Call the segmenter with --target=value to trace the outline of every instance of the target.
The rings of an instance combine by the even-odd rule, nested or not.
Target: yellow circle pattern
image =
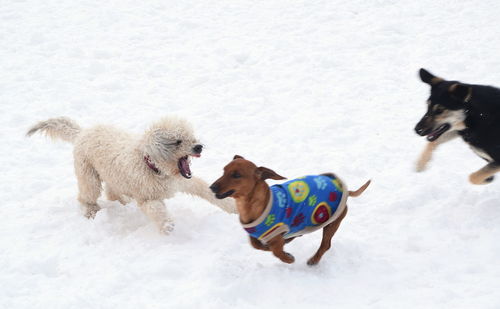
[[[309,187],[305,181],[296,181],[289,184],[288,189],[294,202],[297,203],[304,201],[308,196],[310,191]]]
[[[311,218],[312,223],[315,225],[321,224],[327,221],[331,216],[332,215],[330,206],[325,202],[322,202],[317,205],[312,213]]]

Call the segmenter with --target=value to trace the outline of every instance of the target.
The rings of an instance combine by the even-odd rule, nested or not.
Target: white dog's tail
[[[45,121],[42,121],[30,128],[26,135],[29,136],[33,135],[35,132],[40,131],[47,136],[53,139],[58,138],[68,142],[73,143],[78,134],[81,132],[81,127],[77,123],[70,119],[65,117],[59,117],[57,118],[52,118]]]

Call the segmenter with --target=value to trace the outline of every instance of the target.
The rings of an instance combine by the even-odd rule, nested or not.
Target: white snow
[[[416,174],[413,166],[425,143],[412,129],[424,111],[429,88],[416,77],[420,66],[446,78],[500,86],[499,27],[500,5],[498,1],[338,1],[326,0],[278,1],[171,1],[93,0],[67,1],[3,0],[0,6],[0,201],[0,308],[366,308],[500,308],[500,179],[485,187],[468,184],[468,175],[485,164],[459,139],[439,148],[427,172]],[[301,237],[285,247],[297,258],[293,265],[284,264],[270,254],[252,249],[236,215],[227,215],[205,201],[182,195],[166,201],[177,227],[170,236],[161,236],[133,203],[125,206],[100,199],[103,209],[94,220],[84,219],[76,199],[77,192],[72,163],[72,146],[62,142],[53,143],[39,136],[27,139],[24,132],[35,122],[56,116],[68,115],[84,127],[106,122],[139,133],[162,115],[176,114],[190,119],[206,147],[202,157],[193,162],[192,172],[212,183],[235,153],[292,178],[311,173],[336,172],[354,189],[372,177],[373,183],[361,197],[349,201],[350,211],[319,266],[307,267],[306,262],[320,244],[321,232]]]

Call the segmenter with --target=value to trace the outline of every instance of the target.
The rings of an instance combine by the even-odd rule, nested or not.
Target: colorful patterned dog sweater
[[[284,238],[290,238],[298,236],[314,231],[323,227],[337,219],[346,207],[347,193],[347,189],[341,180],[335,177],[313,175],[291,180],[279,185],[274,185],[270,187],[271,195],[270,201],[261,216],[253,222],[248,224],[243,224],[243,228],[253,237],[259,240],[264,244],[277,235],[284,233]]]

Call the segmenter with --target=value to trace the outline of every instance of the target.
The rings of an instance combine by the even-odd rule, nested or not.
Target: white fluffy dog
[[[158,227],[161,232],[167,234],[172,230],[174,225],[166,210],[163,200],[171,197],[177,192],[183,192],[201,197],[230,213],[236,212],[234,203],[219,200],[209,191],[208,184],[196,177],[192,177],[189,165],[191,156],[200,157],[203,146],[198,143],[188,122],[182,119],[169,117],[161,119],[141,136],[135,136],[112,127],[102,125],[84,129],[69,118],[59,117],[40,122],[34,126],[27,132],[28,137],[39,130],[52,138],[59,138],[74,144],[74,165],[78,183],[79,193],[78,199],[86,208],[86,217],[93,218],[100,208],[96,202],[102,191],[101,183],[105,181],[105,188],[107,199],[125,204],[132,198],[136,200],[140,208]]]

